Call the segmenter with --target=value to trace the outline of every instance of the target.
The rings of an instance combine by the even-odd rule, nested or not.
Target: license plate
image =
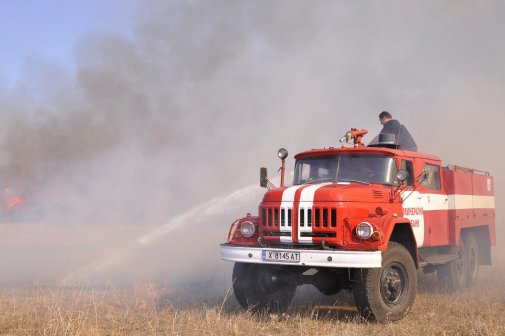
[[[262,253],[262,259],[265,261],[276,262],[280,262],[299,263],[300,261],[300,253],[298,252],[287,252],[279,251],[267,250],[263,250]]]

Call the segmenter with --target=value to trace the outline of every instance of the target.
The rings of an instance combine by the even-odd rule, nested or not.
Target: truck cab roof
[[[402,150],[388,148],[382,147],[367,147],[361,146],[359,147],[332,147],[316,149],[307,150],[299,153],[294,156],[296,160],[304,158],[316,157],[321,156],[328,156],[342,154],[384,154],[399,157],[418,158],[441,162],[440,158],[436,156],[417,152]]]

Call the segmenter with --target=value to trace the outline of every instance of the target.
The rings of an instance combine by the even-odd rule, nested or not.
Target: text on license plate
[[[266,261],[278,262],[282,262],[299,263],[300,261],[300,253],[298,252],[288,252],[278,251],[266,250],[262,250],[262,259]]]

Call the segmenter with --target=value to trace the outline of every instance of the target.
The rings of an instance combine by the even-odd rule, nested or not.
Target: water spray
[[[203,204],[198,205],[190,209],[167,223],[149,231],[131,243],[129,247],[115,253],[106,255],[92,263],[67,275],[61,282],[64,285],[75,283],[87,278],[95,273],[104,271],[109,267],[125,261],[140,249],[150,246],[171,232],[199,218],[214,216],[225,213],[231,213],[233,209],[243,206],[244,203],[251,202],[258,199],[261,193],[261,189],[255,184],[240,189],[233,192],[226,196],[217,197]],[[222,227],[227,227],[225,223]]]

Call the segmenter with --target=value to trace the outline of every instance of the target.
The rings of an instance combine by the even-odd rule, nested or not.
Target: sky
[[[0,65],[0,86],[12,88],[18,84],[25,70],[25,65],[32,60],[44,61],[58,66],[69,72],[75,72],[75,47],[78,40],[85,34],[96,32],[112,32],[128,36],[132,35],[132,21],[136,1],[132,0],[116,1],[100,1],[96,0],[82,1],[47,0],[47,1],[24,0],[20,1],[0,1],[0,50],[2,50],[2,61]]]
[[[40,8],[36,2],[2,2],[1,18],[0,119],[0,171],[5,185],[28,196],[24,223],[49,226],[35,236],[19,238],[18,259],[0,260],[0,266],[12,268],[2,277],[41,277],[57,279],[88,276],[131,275],[132,270],[150,277],[203,279],[212,274],[217,280],[229,279],[228,271],[214,273],[226,265],[219,258],[219,243],[224,242],[230,223],[249,212],[255,213],[263,191],[258,184],[259,167],[267,167],[272,178],[278,177],[277,148],[288,148],[287,170],[294,168],[293,154],[304,150],[339,145],[338,140],[350,127],[369,129],[370,139],[381,130],[377,115],[385,109],[407,126],[421,151],[441,157],[442,162],[489,171],[495,178],[497,205],[503,200],[505,161],[502,157],[505,93],[505,4],[501,1],[295,1],[184,1],[144,0],[136,2],[45,2],[47,8]],[[67,235],[69,243],[52,245],[57,228]],[[497,224],[505,224],[504,211],[497,206]],[[195,245],[199,248],[188,248],[188,236]],[[34,254],[26,252],[30,241]]]

